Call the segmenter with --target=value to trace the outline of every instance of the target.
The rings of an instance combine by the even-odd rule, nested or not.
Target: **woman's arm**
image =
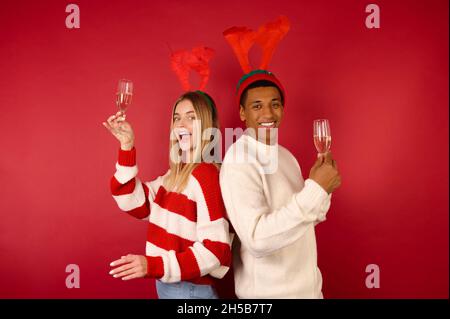
[[[125,120],[125,114],[119,111],[114,115],[110,116],[103,124],[114,137],[119,141],[120,145],[118,160],[116,164],[116,171],[110,182],[110,187],[112,194],[120,209],[139,219],[143,219],[148,217],[150,212],[150,201],[154,198],[161,181],[158,179],[150,183],[144,184],[137,177],[138,169],[136,163],[136,151],[134,147],[135,136],[131,124]]]
[[[155,191],[142,182],[137,178],[138,168],[136,164],[136,150],[134,147],[130,150],[119,150],[118,162],[116,164],[116,171],[111,180],[110,186],[112,195],[119,208],[135,218],[142,219],[148,218],[150,211],[150,202],[149,197],[155,198]]]
[[[231,264],[231,239],[229,231],[229,223],[226,218],[226,213],[221,194],[219,182],[219,173],[215,165],[202,163],[197,166],[192,173],[193,179],[189,185],[193,188],[194,199],[196,203],[197,211],[197,219],[195,225],[196,237],[184,251],[176,253],[173,251],[155,251],[160,257],[147,257],[148,265],[148,271],[151,277],[157,274],[163,274],[159,279],[164,282],[176,282],[182,280],[187,280],[207,275],[208,274],[217,278],[222,278],[227,272]],[[162,261],[163,269],[158,269],[161,264],[161,257]],[[184,221],[188,223],[194,223],[191,221]]]
[[[219,183],[219,173],[213,165],[207,164],[200,164],[193,172],[193,178],[190,187],[192,186],[197,209],[196,234],[185,234],[197,239],[191,241],[182,252],[178,252],[165,250],[149,243],[147,244],[152,256],[129,255],[113,262],[111,266],[119,266],[110,272],[117,278],[123,277],[125,280],[144,277],[157,278],[164,282],[177,282],[197,278],[208,274],[217,278],[223,278],[231,265],[231,240],[229,230],[229,224],[226,218],[225,208],[222,200]],[[179,226],[188,228],[195,223],[183,218],[178,222],[186,224]],[[150,231],[157,232],[160,228],[151,224],[154,228]],[[187,243],[190,239],[182,239]]]

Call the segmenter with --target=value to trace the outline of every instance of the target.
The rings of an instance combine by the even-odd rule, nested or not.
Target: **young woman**
[[[229,269],[231,261],[231,242],[228,223],[219,185],[219,172],[215,163],[208,163],[203,160],[205,148],[212,139],[211,129],[218,128],[218,120],[214,101],[207,95],[200,91],[184,93],[175,103],[172,114],[169,169],[167,173],[150,182],[143,182],[137,177],[136,152],[132,127],[126,120],[124,113],[118,112],[102,124],[120,141],[119,155],[115,173],[111,181],[112,194],[120,209],[139,219],[149,220],[146,248],[146,256],[128,254],[110,264],[115,268],[109,273],[115,277],[125,280],[144,277],[156,279],[156,287],[159,298],[199,298],[203,299],[218,298],[214,285],[214,278],[222,278]]]

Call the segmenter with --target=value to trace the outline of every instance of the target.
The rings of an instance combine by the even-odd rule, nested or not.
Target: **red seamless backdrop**
[[[239,66],[221,32],[232,25],[246,25],[254,29],[284,13],[291,19],[291,30],[276,51],[270,69],[285,83],[288,99],[280,142],[294,153],[307,177],[315,156],[312,140],[312,121],[316,118],[329,118],[333,137],[332,149],[344,182],[334,195],[327,222],[317,226],[318,262],[324,278],[323,292],[326,298],[448,298],[449,245],[448,230],[448,128],[449,92],[448,1],[395,1],[375,0],[381,11],[380,29],[368,29],[365,25],[367,1],[354,0],[340,1],[226,1],[86,1],[74,1],[80,7],[81,29],[67,29],[65,25],[67,1],[6,1],[0,4],[0,117],[2,126],[0,168],[1,193],[0,210],[0,298],[152,298],[156,296],[153,280],[120,281],[108,275],[110,262],[125,253],[144,253],[147,223],[133,219],[119,210],[109,193],[109,180],[115,170],[118,143],[100,123],[116,111],[114,102],[117,79],[125,77],[135,81],[135,97],[127,117],[135,128],[140,178],[149,181],[167,170],[170,109],[182,90],[169,65],[169,51],[204,44],[217,50],[211,64],[212,73],[207,90],[217,101],[222,127],[240,127],[237,107],[234,103],[234,88],[241,75]],[[80,288],[67,289],[65,284],[67,264],[77,264],[80,268]],[[380,270],[380,288],[368,289],[365,284],[368,264],[377,264]],[[259,60],[260,52],[255,48],[251,53],[254,62]]]

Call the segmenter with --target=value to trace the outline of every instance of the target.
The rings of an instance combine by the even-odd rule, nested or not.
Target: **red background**
[[[306,179],[316,154],[312,141],[312,120],[318,118],[329,117],[333,136],[332,148],[343,178],[342,187],[336,191],[327,221],[317,227],[319,263],[324,279],[323,291],[326,298],[448,298],[449,245],[448,220],[448,91],[448,1],[373,1],[381,8],[381,29],[366,29],[365,24],[367,1],[187,1],[76,1],[81,11],[81,28],[70,30],[65,27],[67,1],[2,1],[0,13],[0,113],[2,129],[0,167],[1,190],[0,213],[0,298],[153,298],[155,294],[153,280],[120,281],[109,276],[109,262],[126,253],[144,253],[146,224],[121,213],[109,193],[109,180],[114,172],[118,143],[100,123],[116,110],[114,98],[117,80],[126,76],[135,82],[135,97],[127,117],[135,127],[140,177],[149,181],[167,169],[170,109],[182,90],[168,63],[169,51],[204,44],[216,49],[216,54],[211,63],[212,74],[207,90],[218,103],[222,128],[240,125],[233,92],[241,73],[238,63],[220,33],[232,25],[246,25],[254,29],[282,13],[291,19],[291,30],[277,50],[270,68],[283,82],[289,94],[280,141],[297,156]],[[368,289],[365,285],[365,266],[373,263],[380,267],[380,289]],[[72,263],[80,265],[80,289],[67,289],[65,266]],[[252,53],[253,61],[259,61],[259,53],[257,48]]]

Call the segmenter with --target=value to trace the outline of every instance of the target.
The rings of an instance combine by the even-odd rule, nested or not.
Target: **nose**
[[[275,119],[275,115],[273,109],[270,105],[265,105],[262,109],[260,115],[261,113],[261,118],[262,120],[271,121]]]
[[[177,128],[181,128],[186,127],[185,122],[186,120],[183,118],[181,118],[178,122],[177,120],[176,126]]]

